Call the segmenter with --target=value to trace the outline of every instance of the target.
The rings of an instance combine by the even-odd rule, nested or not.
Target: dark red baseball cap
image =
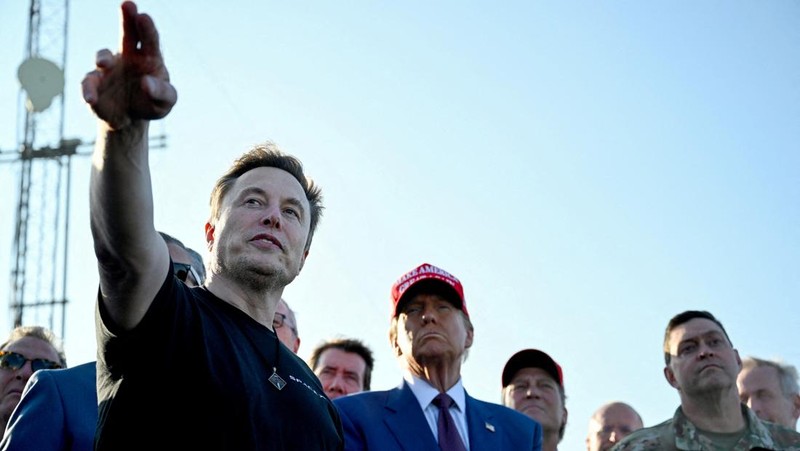
[[[469,316],[465,302],[463,287],[458,278],[443,269],[427,263],[423,264],[405,274],[396,281],[391,290],[392,310],[392,317],[396,317],[400,311],[401,303],[409,299],[408,294],[433,293],[440,294]]]
[[[547,354],[542,351],[535,349],[526,349],[516,353],[509,359],[504,368],[502,374],[502,386],[504,388],[510,384],[513,378],[520,369],[527,368],[539,368],[547,372],[563,389],[564,385],[563,380],[563,374],[561,366],[557,363]]]

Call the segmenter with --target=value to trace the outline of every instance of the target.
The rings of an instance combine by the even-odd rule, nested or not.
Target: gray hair
[[[31,337],[39,339],[48,343],[54,348],[58,355],[60,363],[62,367],[67,367],[66,357],[63,346],[60,339],[50,330],[44,327],[38,326],[18,326],[12,330],[6,341],[0,344],[0,350],[5,350],[11,344],[25,337]]]
[[[182,248],[188,253],[192,260],[192,266],[200,280],[195,281],[200,285],[204,283],[206,276],[205,264],[201,255],[196,251],[184,245],[184,243],[178,239],[162,231],[158,231],[158,232],[167,244],[174,244]]]
[[[770,360],[753,357],[747,357],[742,360],[742,369],[750,369],[760,367],[770,367],[776,370],[779,380],[780,386],[784,396],[789,397],[800,394],[800,388],[798,385],[798,371],[793,365],[787,364],[777,360]]]

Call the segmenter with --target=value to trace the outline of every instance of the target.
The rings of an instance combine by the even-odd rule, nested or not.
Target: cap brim
[[[527,349],[518,352],[511,357],[506,364],[503,370],[502,377],[502,386],[505,387],[509,385],[516,374],[520,369],[527,368],[540,368],[547,372],[559,385],[563,386],[563,377],[556,362],[547,354],[541,351],[534,349]]]
[[[407,302],[415,296],[421,294],[433,294],[438,295],[452,303],[457,308],[463,311],[463,303],[457,290],[451,285],[445,281],[433,278],[428,278],[417,281],[404,292],[398,301],[395,306],[394,315],[396,317]]]

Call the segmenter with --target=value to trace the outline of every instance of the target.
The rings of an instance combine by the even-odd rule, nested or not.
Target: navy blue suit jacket
[[[5,435],[0,443],[0,448],[4,451],[19,450],[54,450],[92,451],[98,414],[96,388],[96,362],[91,362],[71,368],[55,370],[42,370],[35,372],[29,380],[19,402],[8,423]]]
[[[362,392],[334,399],[334,404],[339,410],[345,437],[345,450],[362,450],[385,451],[403,450],[412,451],[439,451],[438,444],[419,404],[411,389],[404,381],[401,386],[387,391]],[[478,400],[466,394],[466,411],[469,434],[470,451],[541,450],[542,436],[541,425],[523,414],[507,407]]]

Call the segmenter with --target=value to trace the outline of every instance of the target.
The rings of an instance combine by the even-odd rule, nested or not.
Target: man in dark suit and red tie
[[[466,306],[462,284],[455,276],[433,265],[423,264],[402,276],[391,289],[392,315],[389,334],[390,342],[403,369],[403,382],[399,387],[386,391],[364,392],[338,398],[333,402],[339,410],[345,435],[345,450],[378,450],[382,451],[405,450],[423,451],[502,450],[541,450],[542,429],[539,423],[520,413],[503,406],[478,400],[468,395],[463,386],[460,368],[473,341],[474,331]]]

